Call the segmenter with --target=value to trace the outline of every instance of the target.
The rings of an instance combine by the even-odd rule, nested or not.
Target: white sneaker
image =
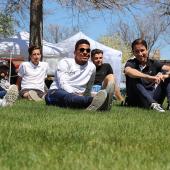
[[[165,112],[165,110],[159,105],[161,104],[156,103],[152,103],[151,105],[151,109],[155,110],[159,112]]]
[[[99,110],[101,106],[102,106],[105,101],[107,97],[107,93],[106,90],[100,90],[93,98],[92,102],[91,103],[86,109],[86,110],[93,111]]]
[[[31,90],[29,92],[30,97],[35,101],[42,101],[43,99],[38,96],[36,92],[37,91]]]
[[[18,89],[16,85],[11,85],[8,90],[2,101],[2,106],[4,107],[8,106],[12,106],[15,102],[17,99],[19,95]]]

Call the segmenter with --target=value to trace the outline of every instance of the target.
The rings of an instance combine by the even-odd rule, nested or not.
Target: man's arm
[[[93,74],[92,74],[90,79],[87,84],[86,89],[83,95],[86,96],[91,96],[91,89],[94,83],[95,77],[96,72],[94,70]]]
[[[151,76],[147,74],[145,74],[133,68],[127,66],[125,69],[125,75],[127,75],[132,78],[140,78],[144,79],[148,81],[154,82],[159,84],[159,83],[161,80],[162,79],[158,76]]]
[[[16,84],[18,88],[18,90],[21,90],[21,85],[22,77],[24,76],[25,72],[25,66],[23,62],[19,67],[18,72],[18,76]]]
[[[74,92],[73,88],[69,85],[68,81],[69,77],[69,70],[70,72],[69,64],[67,60],[62,60],[58,63],[57,68],[55,75],[55,80],[57,84],[58,84],[60,88],[70,93],[73,93]]]
[[[16,84],[18,88],[18,90],[21,90],[21,85],[22,77],[18,76]]]

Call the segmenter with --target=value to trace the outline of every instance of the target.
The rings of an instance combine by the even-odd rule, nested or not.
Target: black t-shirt
[[[102,85],[102,83],[107,75],[112,74],[113,74],[113,71],[111,65],[107,63],[103,63],[102,65],[96,68],[96,74],[94,84],[97,85]]]
[[[162,71],[162,67],[164,64],[159,61],[155,60],[148,59],[147,63],[145,68],[141,71],[139,61],[136,58],[128,60],[125,66],[126,67],[124,68],[129,67],[136,69],[141,72],[149,75],[154,76],[158,74],[158,73]],[[126,87],[128,92],[128,88],[129,89],[131,85],[130,85],[132,80],[136,79],[136,81],[141,81],[145,88],[148,89],[153,88],[155,84],[153,82],[147,81],[143,79],[139,78],[132,78],[126,75]]]

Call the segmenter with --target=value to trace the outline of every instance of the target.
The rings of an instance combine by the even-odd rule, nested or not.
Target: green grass
[[[51,106],[47,106],[43,103],[36,103],[28,101],[20,100],[13,106],[9,108],[1,108],[0,115],[0,170],[14,169],[16,170],[23,169],[44,170],[48,169],[71,170],[106,170],[115,169],[122,170],[126,169],[133,170],[145,169],[152,170],[161,170],[170,169],[170,112],[160,113],[150,110],[146,110],[134,108],[121,107],[117,105],[113,105],[111,112],[90,112],[83,110],[64,109]]]

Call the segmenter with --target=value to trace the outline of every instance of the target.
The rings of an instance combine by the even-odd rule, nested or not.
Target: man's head
[[[29,57],[32,63],[36,65],[38,65],[41,58],[41,56],[40,47],[36,46],[30,46],[28,50],[29,54]]]
[[[147,45],[146,41],[142,39],[135,39],[137,40],[133,41],[132,46],[131,44],[133,54],[136,58],[141,64],[146,64],[148,58],[148,54]]]
[[[89,41],[88,41],[84,39],[80,39],[80,40],[76,42],[74,54],[75,56],[75,60],[77,64],[82,65],[83,65],[87,63],[90,56],[90,50],[91,52],[90,48],[90,44]]]
[[[97,67],[101,66],[103,63],[103,51],[99,49],[93,49],[91,52],[91,59],[92,61],[96,66]]]

